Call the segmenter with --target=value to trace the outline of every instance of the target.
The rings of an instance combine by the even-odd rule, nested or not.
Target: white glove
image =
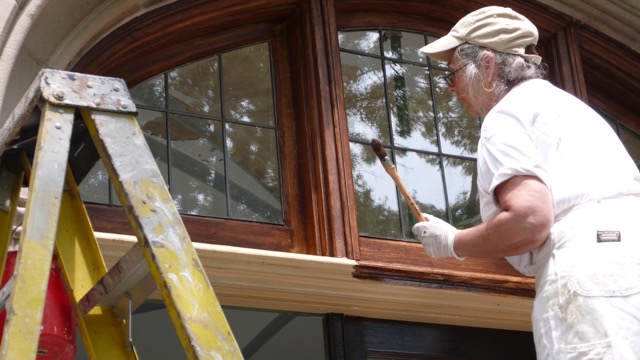
[[[438,218],[428,214],[423,214],[423,215],[427,221],[417,223],[413,226],[412,231],[422,243],[425,250],[430,256],[435,258],[444,257],[452,257],[460,260],[464,260],[464,257],[458,257],[453,248],[455,236],[458,231],[457,229],[446,222]]]

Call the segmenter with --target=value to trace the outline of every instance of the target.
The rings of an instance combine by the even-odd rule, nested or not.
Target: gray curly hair
[[[468,43],[466,43],[457,47],[454,54],[462,63],[476,65],[482,63],[483,53],[488,52],[493,53],[496,65],[496,77],[491,89],[494,94],[496,99],[501,99],[514,87],[523,81],[531,79],[539,79],[544,77],[546,73],[546,66],[542,64],[536,65],[524,56],[495,51],[491,49]],[[477,66],[466,66],[463,73],[468,83],[472,83],[476,81],[483,81]]]

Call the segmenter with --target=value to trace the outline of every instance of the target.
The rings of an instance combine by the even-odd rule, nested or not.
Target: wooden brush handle
[[[407,204],[417,220],[420,222],[428,220],[424,216],[404,185],[398,174],[396,166],[391,161],[386,151],[378,139],[372,139],[371,144],[374,151],[380,160],[386,171],[392,178],[403,196]]]

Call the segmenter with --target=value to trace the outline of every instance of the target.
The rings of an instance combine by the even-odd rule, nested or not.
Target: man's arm
[[[458,231],[455,236],[454,249],[456,254],[461,257],[469,256],[474,257],[503,257],[521,254],[536,248],[546,240],[553,224],[553,206],[550,192],[546,185],[537,177],[529,176],[515,176],[499,185],[494,192],[501,209],[500,213],[490,220],[474,227]]]

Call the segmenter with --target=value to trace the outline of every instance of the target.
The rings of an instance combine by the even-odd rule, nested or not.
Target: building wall
[[[119,25],[140,14],[173,1],[169,0],[125,1],[87,1],[59,0],[55,1],[43,0],[0,0],[0,23],[4,24],[0,38],[2,49],[0,57],[0,123],[4,123],[15,105],[41,68],[68,69],[92,45]]]

